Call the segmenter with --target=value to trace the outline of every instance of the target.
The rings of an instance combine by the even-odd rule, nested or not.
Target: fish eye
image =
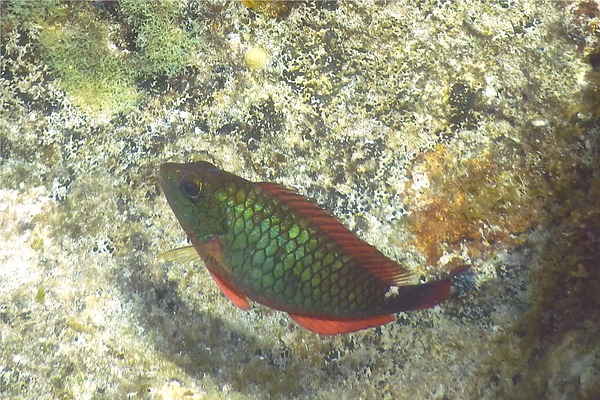
[[[183,176],[180,182],[180,187],[185,196],[195,201],[199,196],[201,191],[202,186],[202,182],[197,176],[192,174],[187,175]]]

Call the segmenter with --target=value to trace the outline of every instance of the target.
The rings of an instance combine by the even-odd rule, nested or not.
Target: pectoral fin
[[[181,263],[197,262],[200,261],[200,257],[196,249],[192,246],[187,246],[178,248],[162,253],[157,256],[158,259],[172,262]]]
[[[204,261],[218,286],[225,296],[227,297],[238,307],[245,310],[250,309],[251,306],[245,296],[219,276],[215,271],[222,265],[220,258],[220,250],[217,239],[214,239],[199,247],[200,252],[193,246],[188,246],[171,250],[159,255],[158,258],[166,261],[184,263]]]

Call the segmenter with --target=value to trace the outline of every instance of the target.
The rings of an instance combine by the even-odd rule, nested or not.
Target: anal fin
[[[314,317],[303,316],[295,314],[289,314],[291,318],[304,328],[321,335],[331,335],[349,333],[386,324],[395,320],[394,315],[384,315],[359,319],[353,319],[343,320]]]

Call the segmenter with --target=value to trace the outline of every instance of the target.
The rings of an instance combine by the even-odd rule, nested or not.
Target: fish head
[[[166,163],[161,165],[158,174],[158,180],[170,206],[184,230],[192,242],[206,242],[215,236],[223,234],[224,230],[223,221],[224,206],[221,191],[224,172],[208,162],[198,162],[196,163]]]

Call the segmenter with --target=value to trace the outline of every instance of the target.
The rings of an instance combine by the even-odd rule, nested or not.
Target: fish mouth
[[[159,185],[166,199],[166,200],[177,219],[187,232],[185,224],[185,218],[182,219],[180,201],[178,201],[180,192],[179,187],[179,177],[181,173],[181,164],[171,163],[166,163],[161,165],[160,166],[157,175]]]
[[[159,185],[163,191],[164,193],[166,183],[162,169],[162,165],[157,173],[157,177]]]

